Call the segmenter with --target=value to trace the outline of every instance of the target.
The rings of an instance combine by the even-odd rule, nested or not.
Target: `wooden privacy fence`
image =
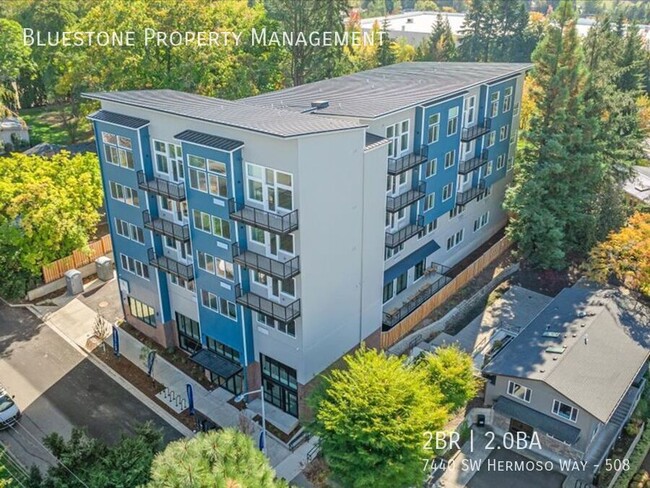
[[[428,315],[452,296],[488,266],[493,261],[509,248],[513,244],[505,237],[497,242],[476,260],[472,263],[418,308],[388,331],[381,333],[380,343],[382,349],[386,349],[396,343],[410,332]]]
[[[89,249],[80,249],[73,251],[72,255],[60,259],[42,267],[43,279],[46,284],[63,277],[66,271],[80,267],[89,264],[99,257],[107,254],[112,251],[112,244],[110,235],[106,235],[101,238],[88,244]]]

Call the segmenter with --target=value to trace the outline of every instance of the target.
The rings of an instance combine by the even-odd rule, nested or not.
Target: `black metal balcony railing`
[[[414,152],[398,158],[388,157],[388,174],[393,175],[397,175],[415,167],[427,161],[428,160],[427,151],[427,147],[423,146],[420,150]]]
[[[186,199],[185,187],[183,183],[176,183],[164,179],[153,177],[155,178],[148,178],[143,171],[138,171],[137,174],[138,187],[143,190],[147,191],[170,198],[176,201],[182,201]]]
[[[229,199],[229,208],[230,218],[276,234],[285,234],[290,233],[298,229],[298,209],[283,215],[277,214],[243,204],[232,199]]]
[[[279,261],[246,249],[241,249],[238,244],[232,244],[232,250],[233,260],[243,267],[256,270],[279,279],[287,279],[296,276],[299,272],[299,257],[297,256],[285,262]]]
[[[237,303],[260,313],[264,314],[284,323],[290,322],[300,316],[300,298],[287,305],[283,305],[258,295],[251,292],[245,292],[241,289],[241,285],[237,284],[235,288],[235,294]]]
[[[152,247],[148,251],[149,264],[163,271],[182,278],[188,281],[190,281],[194,279],[193,265],[184,264],[163,255],[157,254]]]
[[[456,205],[461,206],[466,204],[481,195],[486,191],[486,185],[484,180],[481,180],[478,185],[467,190],[466,191],[458,192],[456,198]]]
[[[152,218],[149,211],[144,211],[143,214],[144,227],[162,235],[170,237],[183,242],[188,241],[190,237],[189,230],[189,225],[187,224],[182,225],[159,217],[155,218]]]
[[[390,312],[384,312],[382,322],[384,332],[393,327],[414,311],[452,280],[452,278],[442,274],[438,279],[422,288],[408,300],[403,303],[400,307]]]
[[[491,127],[491,119],[488,118],[481,122],[471,127],[463,128],[461,135],[461,142],[468,142],[482,136],[486,134],[490,131]]]
[[[424,197],[426,193],[426,182],[419,182],[416,188],[408,191],[397,196],[387,196],[387,211],[393,213],[414,203]]]
[[[417,217],[416,222],[394,232],[386,232],[385,237],[385,245],[389,248],[395,248],[417,234],[424,229],[423,221],[424,217],[421,215]]]
[[[485,164],[488,162],[488,150],[484,149],[479,155],[466,160],[459,163],[459,174],[467,174]]]

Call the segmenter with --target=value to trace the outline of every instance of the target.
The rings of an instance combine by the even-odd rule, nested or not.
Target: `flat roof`
[[[161,88],[160,90],[144,90],[86,93],[82,94],[85,98],[116,103],[180,116],[284,138],[296,136],[363,128],[366,126],[356,121],[313,116],[275,108],[257,106],[239,101],[231,101]]]
[[[300,112],[309,111],[314,114],[351,117],[372,119],[404,109],[427,103],[461,93],[474,86],[493,82],[516,75],[531,68],[530,63],[475,63],[453,62],[409,62],[395,64],[336,78],[329,79],[242,99],[247,104]],[[329,103],[325,108],[313,109],[312,102],[325,101]]]

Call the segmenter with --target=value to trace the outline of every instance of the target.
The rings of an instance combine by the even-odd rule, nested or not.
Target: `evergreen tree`
[[[516,242],[523,257],[536,267],[559,269],[565,267],[567,255],[586,250],[595,237],[595,220],[591,210],[601,172],[593,153],[592,143],[598,120],[585,111],[584,102],[587,73],[576,27],[576,15],[572,0],[562,0],[542,41],[533,54],[535,65],[533,76],[535,83],[531,94],[537,108],[531,119],[531,129],[526,135],[526,142],[514,186],[507,191],[506,207],[513,213],[507,234]]]
[[[312,62],[314,66],[313,72],[307,77],[307,81],[315,81],[339,76],[349,71],[348,60],[345,54],[342,46],[334,44],[330,46],[322,46],[315,50]],[[349,8],[349,4],[348,0],[322,0],[316,3],[314,14],[319,21],[317,31],[343,33],[345,29],[344,19],[347,15]]]
[[[464,21],[460,33],[460,40],[458,48],[460,56],[463,61],[488,61],[483,58],[485,44],[489,47],[487,40],[491,35],[486,28],[486,16],[489,7],[485,0],[470,0],[468,4],[468,10],[465,15]]]
[[[494,11],[496,27],[495,28],[492,53],[489,57],[489,61],[503,61],[512,62],[529,61],[529,57],[532,51],[528,52],[524,51],[525,45],[526,30],[529,20],[528,13],[523,2],[519,0],[497,0],[491,3],[491,7]]]
[[[439,13],[433,26],[431,34],[426,44],[423,59],[430,61],[453,61],[456,57],[456,44],[448,19]]]
[[[394,41],[390,38],[388,30],[388,19],[384,18],[382,25],[381,36],[381,41],[382,41],[377,50],[377,66],[384,66],[396,63],[396,57],[393,49]]]

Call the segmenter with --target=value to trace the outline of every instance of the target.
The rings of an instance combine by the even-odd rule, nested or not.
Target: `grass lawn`
[[[22,466],[17,465],[6,455],[5,450],[1,445],[0,448],[0,481],[14,480],[8,486],[8,488],[16,487],[27,481],[27,476]]]
[[[60,114],[61,106],[47,106],[21,110],[19,114],[29,126],[31,144],[34,145],[44,142],[61,145],[67,145],[71,143],[69,136],[62,124],[60,118]],[[85,142],[91,140],[92,136],[92,129],[90,123],[84,118],[81,123],[77,142]],[[67,111],[67,106],[63,108]]]

